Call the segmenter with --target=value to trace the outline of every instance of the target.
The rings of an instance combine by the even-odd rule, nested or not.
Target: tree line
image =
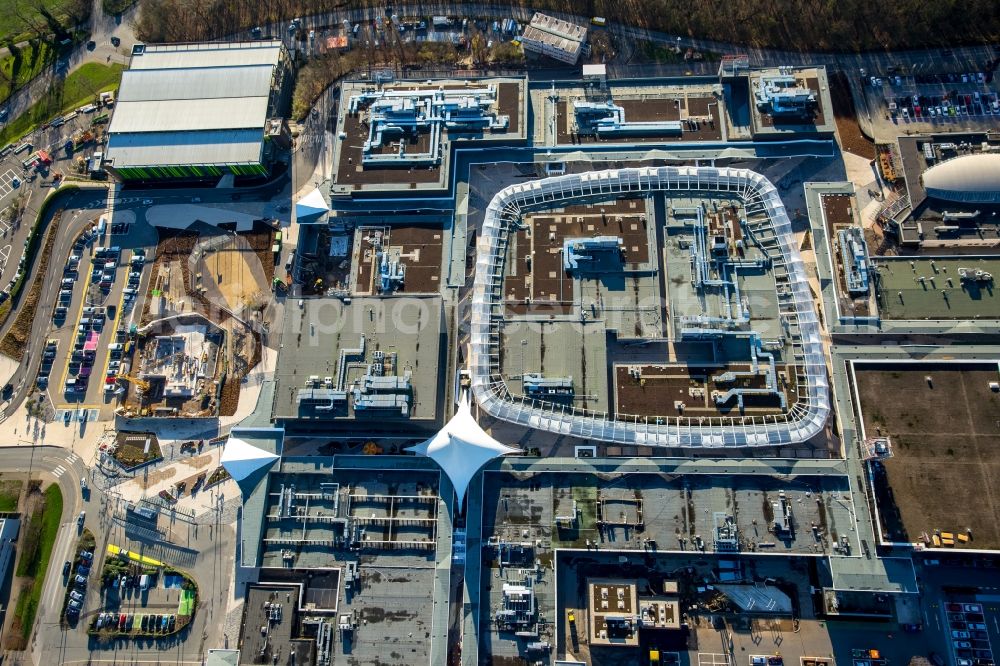
[[[520,3],[485,2],[498,17],[510,5],[590,16],[604,16],[607,20],[678,35],[760,47],[807,51],[844,51],[944,46],[990,42],[1000,38],[1000,3],[992,0],[896,0],[881,3],[861,0],[698,0],[535,0]],[[327,0],[149,0],[142,5],[136,28],[141,39],[152,42],[212,40],[268,23],[283,23],[295,17],[346,9],[370,7],[384,10],[388,1],[358,0],[334,3]],[[421,4],[412,0],[398,0],[392,4],[396,14],[421,13]]]

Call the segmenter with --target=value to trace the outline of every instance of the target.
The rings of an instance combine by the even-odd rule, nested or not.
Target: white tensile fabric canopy
[[[442,469],[451,481],[460,504],[473,477],[486,463],[493,459],[519,450],[500,443],[484,431],[475,420],[471,413],[469,397],[465,393],[459,403],[457,412],[434,437],[407,449],[416,453],[433,459]]]
[[[300,220],[319,216],[325,213],[329,212],[329,207],[318,188],[311,191],[296,203],[296,218]]]
[[[275,461],[279,456],[271,452],[263,450],[239,438],[230,436],[225,445],[220,461],[223,466],[234,480],[241,481]]]

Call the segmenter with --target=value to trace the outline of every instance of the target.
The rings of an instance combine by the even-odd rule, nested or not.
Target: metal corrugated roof
[[[142,54],[132,55],[129,70],[225,67],[268,64],[273,66],[277,64],[280,57],[281,43],[278,39],[266,41],[218,43],[169,44],[145,45]]]
[[[146,70],[131,70],[124,72],[118,96],[119,102],[186,99],[269,97],[273,67],[268,64],[222,68],[197,68]]]
[[[237,164],[256,163],[260,161],[263,142],[263,132],[259,129],[239,130],[152,132],[116,134],[109,136],[105,157],[117,167],[161,166],[193,164]]]
[[[244,129],[255,128],[262,132],[266,119],[268,99],[264,97],[247,98],[229,98],[190,100],[165,100],[130,102],[119,102],[109,130],[110,134],[137,132],[165,132],[185,130],[195,131],[225,129]]]

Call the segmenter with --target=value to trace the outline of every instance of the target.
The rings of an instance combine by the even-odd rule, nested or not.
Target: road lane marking
[[[52,472],[53,476],[57,478],[61,477],[67,470],[63,465],[58,465]]]
[[[13,192],[15,188],[13,184],[13,180],[16,176],[13,170],[9,169],[0,176],[0,199],[4,198]]]

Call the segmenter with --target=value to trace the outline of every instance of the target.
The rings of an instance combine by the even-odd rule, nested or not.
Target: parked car
[[[74,581],[77,586],[85,587],[87,583],[87,578],[81,575],[75,575]]]
[[[67,561],[64,563],[63,570],[63,575],[64,577],[68,577],[70,573],[71,569],[71,562]]]
[[[954,641],[954,646],[957,648],[965,648],[967,649],[971,648],[971,643],[967,641]]]
[[[964,611],[967,613],[983,613],[982,605],[977,603],[968,603],[964,605]]]
[[[84,595],[76,590],[72,590],[69,595],[72,600],[81,601],[84,599]]]
[[[968,631],[960,630],[953,630],[951,633],[953,639],[969,639],[970,635]]]

